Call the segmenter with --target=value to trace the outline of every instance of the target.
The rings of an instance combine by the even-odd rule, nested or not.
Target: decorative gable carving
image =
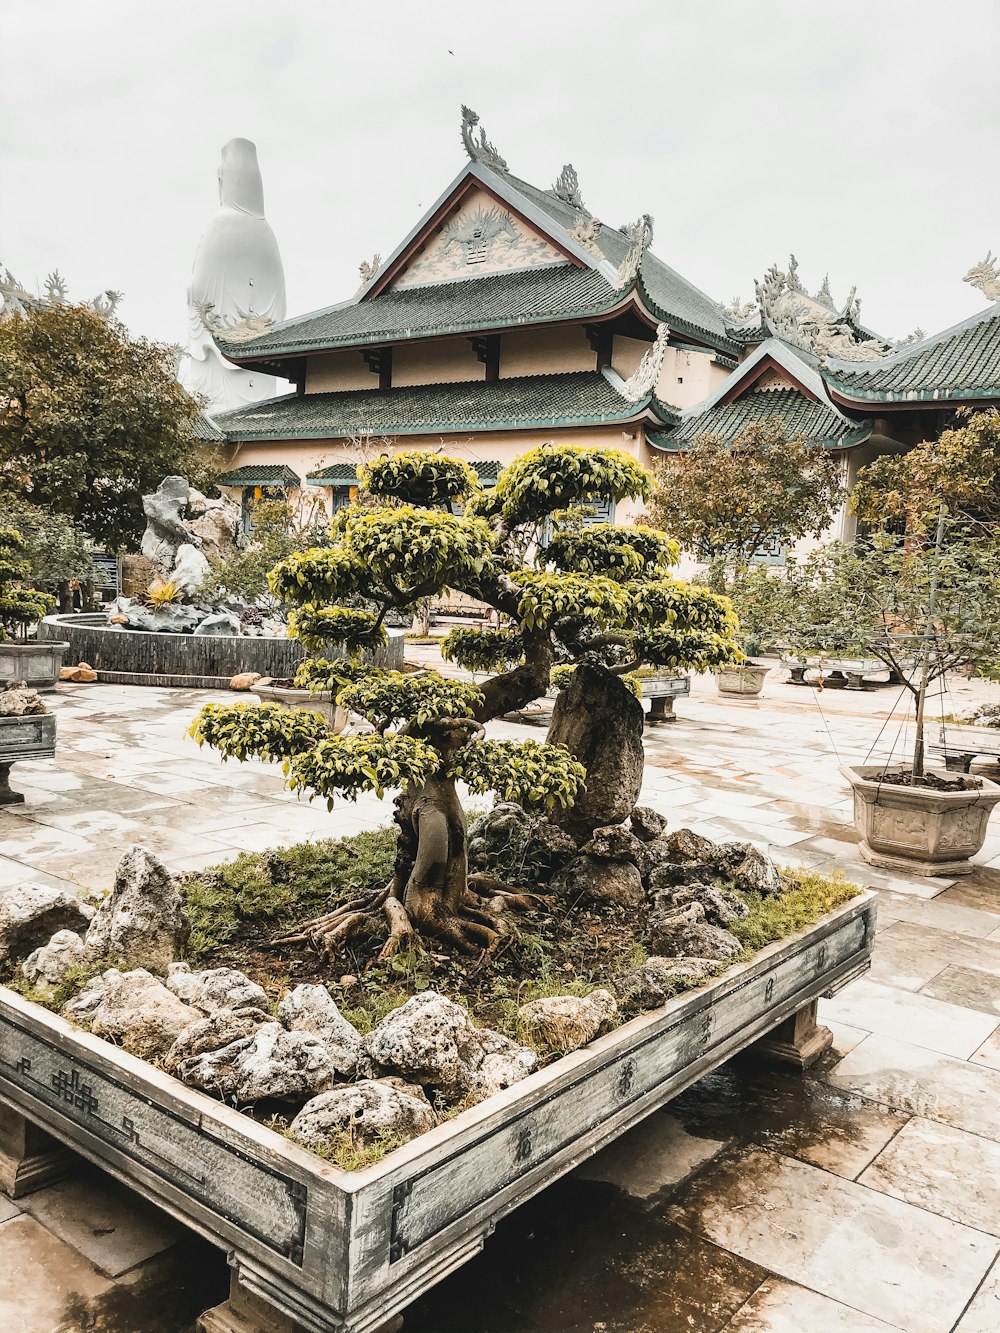
[[[429,236],[421,252],[417,254],[390,285],[399,288],[459,280],[500,272],[564,263],[566,257],[543,236],[484,191],[473,189],[465,195],[458,211]]]

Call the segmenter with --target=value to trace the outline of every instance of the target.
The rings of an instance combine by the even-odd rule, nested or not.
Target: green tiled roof
[[[828,360],[823,367],[824,377],[831,389],[853,399],[865,401],[901,402],[924,401],[963,401],[973,399],[991,399],[1000,401],[1000,305],[999,301],[987,310],[945,331],[876,361],[862,363]]]
[[[604,375],[594,371],[372,390],[354,390],[317,394],[290,395],[254,403],[216,416],[229,441],[290,438],[334,438],[363,433],[379,435],[417,434],[445,430],[490,430],[510,427],[544,427],[624,421],[639,417],[646,410],[647,400],[634,404],[623,399]]]
[[[379,345],[431,334],[465,333],[592,316],[607,312],[625,299],[625,293],[616,291],[600,273],[567,264],[498,274],[423,287],[393,288],[366,302],[344,304],[278,325],[259,337],[226,347],[227,353],[236,360],[295,355],[340,347]]]
[[[193,433],[196,439],[205,442],[221,442],[224,437],[222,433],[207,414],[202,412],[195,421]]]
[[[218,480],[220,485],[231,486],[278,485],[296,488],[301,485],[301,479],[291,468],[284,464],[263,464],[259,465],[246,465],[221,475]]]
[[[732,440],[753,423],[781,417],[788,433],[833,448],[856,444],[867,438],[872,430],[871,422],[853,422],[826,403],[814,401],[795,388],[750,391],[728,404],[714,406],[699,414],[685,417],[670,434],[649,436],[650,442],[660,448],[674,450],[685,447],[698,435],[712,433]]]
[[[357,463],[338,462],[313,472],[307,477],[307,481],[314,484],[348,486],[357,484]],[[498,478],[501,467],[500,462],[488,460],[484,461],[469,461],[481,481],[495,482]]]

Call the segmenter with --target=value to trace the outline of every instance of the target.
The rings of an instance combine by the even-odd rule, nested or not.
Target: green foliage
[[[408,506],[362,512],[346,520],[345,541],[358,559],[381,584],[390,588],[419,590],[406,597],[407,602],[474,579],[481,574],[493,548],[493,538],[487,525],[479,519],[418,509]]]
[[[363,791],[372,790],[381,798],[386,788],[422,785],[436,773],[441,762],[437,751],[425,741],[409,735],[355,735],[323,739],[314,748],[296,753],[291,761],[290,786],[295,790],[309,790],[326,798],[331,809],[335,792],[352,801]]]
[[[174,580],[154,578],[147,589],[144,599],[147,605],[155,608],[178,603],[183,599],[183,591],[180,584]]]
[[[419,506],[447,506],[480,493],[481,487],[474,469],[462,461],[426,451],[417,450],[384,456],[358,469],[358,479],[373,496],[398,499]]]
[[[174,348],[131,336],[123,324],[68,302],[0,322],[0,476],[5,490],[35,505],[70,517],[98,543],[112,550],[139,541],[145,526],[141,495],[154,490],[165,475],[183,474],[202,490],[214,480],[213,461],[195,435],[200,406],[176,381]]]
[[[37,622],[54,607],[54,597],[22,587],[20,582],[30,577],[31,563],[25,556],[25,541],[17,530],[3,527],[0,531],[0,626],[4,638]]]
[[[557,690],[562,690],[567,687],[576,668],[575,664],[560,664],[553,667],[550,672],[550,685]],[[637,698],[642,698],[641,679],[637,672],[630,672],[620,676],[621,683]]]
[[[709,631],[668,629],[635,635],[632,648],[640,660],[660,667],[678,670],[686,668],[703,671],[743,660],[743,654],[733,640],[719,636]]]
[[[336,696],[342,688],[383,670],[357,659],[339,658],[331,660],[323,658],[309,658],[299,664],[294,679],[294,685],[298,688],[310,689],[316,692],[328,692]]]
[[[192,925],[184,956],[194,965],[209,961],[245,927],[258,925],[272,933],[292,926],[307,916],[384,885],[391,877],[396,850],[396,829],[388,828],[337,839],[325,839],[259,853],[241,853],[236,859],[186,877],[181,884],[185,912]]]
[[[600,628],[623,624],[632,603],[620,584],[608,577],[578,574],[567,574],[533,570],[517,570],[511,577],[521,590],[517,608],[518,617],[526,628],[551,627],[554,623],[567,617],[586,622],[591,627]]]
[[[529,741],[490,741],[469,744],[456,756],[451,769],[453,775],[464,781],[472,792],[495,791],[501,800],[515,801],[529,809],[541,807],[548,809],[570,806],[585,784],[586,771],[564,746]]]
[[[740,893],[749,908],[748,915],[730,924],[729,929],[735,935],[749,955],[776,941],[814,924],[820,917],[863,892],[862,886],[847,881],[839,871],[830,876],[803,868],[782,867],[781,874],[784,887],[781,896],[762,898],[756,894]]]
[[[53,593],[63,584],[74,578],[92,584],[98,581],[88,540],[82,530],[67,516],[29,503],[14,495],[0,495],[0,528],[14,528],[21,536],[24,543],[22,553],[29,566],[27,580],[32,586]]]
[[[200,746],[207,744],[218,751],[224,760],[232,758],[242,761],[252,757],[283,761],[312,747],[329,735],[329,728],[319,714],[307,709],[286,709],[275,703],[241,703],[232,705],[208,704],[203,707],[188,731]]]
[[[284,598],[272,588],[269,592],[269,570],[302,548],[323,542],[328,527],[324,515],[314,508],[303,511],[295,509],[284,499],[263,499],[255,502],[250,511],[252,533],[245,547],[232,550],[223,560],[213,566],[202,585],[202,593],[211,600],[229,593],[252,603],[275,603],[271,609],[277,610]]]
[[[372,722],[389,724],[397,720],[406,720],[420,728],[433,719],[471,717],[483,701],[482,692],[473,685],[447,678],[434,671],[406,674],[393,671],[368,672],[355,683],[342,688],[337,698],[342,707],[361,714]]]
[[[352,551],[342,546],[324,548],[311,548],[282,558],[267,575],[267,584],[274,596],[284,603],[307,605],[324,602],[342,602],[358,595],[366,584],[366,572],[364,564]]]
[[[361,1170],[376,1164],[388,1154],[406,1142],[404,1138],[381,1131],[370,1140],[356,1139],[350,1128],[344,1128],[330,1135],[327,1143],[322,1149],[313,1149],[315,1155],[346,1171]]]
[[[942,503],[954,514],[962,513],[994,523],[1000,516],[1000,410],[994,408],[981,411],[958,409],[956,426],[906,453],[880,457],[863,469],[852,495],[852,505],[867,523],[877,525],[905,517],[913,527],[925,527],[935,518]]]
[[[677,563],[681,554],[677,543],[667,538],[663,534],[641,526],[626,528],[608,524],[597,524],[587,528],[557,532],[546,547],[544,557],[546,563],[567,573],[600,574],[623,580],[654,573]]]
[[[794,593],[794,580],[787,577],[784,569],[775,570],[756,563],[755,565],[719,569],[709,576],[710,586],[723,590],[735,609],[738,621],[738,639],[751,657],[761,651],[763,645],[783,639],[794,613],[790,600]],[[789,562],[789,568],[794,568],[794,562]]]
[[[801,438],[788,435],[781,420],[752,424],[732,441],[710,433],[695,438],[690,449],[665,456],[656,466],[656,489],[650,508],[652,522],[705,560],[717,555],[738,566],[747,565],[756,551],[774,539],[788,545],[808,536],[820,536],[831,520],[842,497],[837,456]]]
[[[386,632],[374,612],[357,610],[340,606],[321,606],[306,604],[293,611],[288,618],[288,637],[297,638],[311,651],[317,651],[332,643],[342,644],[348,652],[357,653],[386,642]]]
[[[523,639],[519,634],[503,629],[478,629],[457,627],[449,632],[441,642],[441,654],[447,660],[453,661],[470,671],[505,670],[523,661],[524,651]]]
[[[520,456],[504,468],[490,499],[490,510],[499,509],[510,523],[520,524],[540,520],[552,513],[572,505],[605,498],[620,500],[633,497],[645,498],[651,490],[651,482],[643,467],[634,457],[620,450],[571,445],[545,444]],[[477,505],[476,513],[484,513],[485,509]]]

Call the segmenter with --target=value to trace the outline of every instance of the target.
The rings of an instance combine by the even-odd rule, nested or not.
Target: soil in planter
[[[912,780],[912,770],[904,769],[873,776],[869,779],[885,785],[922,788],[943,792],[953,792],[978,789],[982,786],[978,779],[962,776],[944,778],[934,773],[926,773],[914,784]]]

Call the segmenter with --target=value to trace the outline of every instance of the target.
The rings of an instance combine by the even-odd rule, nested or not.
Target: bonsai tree
[[[23,587],[21,582],[31,575],[30,561],[24,557],[25,543],[19,532],[11,528],[0,528],[0,634],[5,639],[17,637],[26,638],[28,627],[36,623],[55,606],[55,600],[52,596]]]
[[[881,457],[863,469],[852,493],[852,504],[862,519],[875,526],[884,526],[887,521],[905,520],[912,529],[932,527],[942,504],[952,513],[994,524],[1000,516],[1000,412],[996,408],[980,411],[963,408],[957,412],[957,425],[943,431],[937,439],[922,442],[908,453]]]
[[[388,930],[383,958],[430,937],[462,951],[490,950],[504,930],[503,912],[530,904],[530,896],[468,873],[465,820],[455,782],[543,812],[569,808],[584,789],[587,774],[578,757],[562,744],[485,739],[484,724],[545,694],[555,664],[576,665],[598,688],[588,695],[582,728],[608,729],[599,707],[627,700],[637,745],[641,737],[642,709],[619,678],[642,664],[703,668],[739,658],[729,604],[709,591],[672,580],[668,568],[678,559],[677,545],[653,530],[603,525],[549,535],[551,514],[602,497],[646,496],[650,482],[638,462],[621,451],[546,444],[506,466],[495,489],[485,493],[467,464],[435,454],[406,452],[378,459],[362,470],[362,481],[379,506],[344,510],[334,518],[332,543],[283,560],[270,575],[271,590],[293,606],[289,627],[310,652],[321,653],[332,643],[343,645],[348,657],[312,657],[300,667],[296,682],[333,692],[339,704],[369,719],[374,734],[332,737],[316,714],[256,706],[206,706],[192,732],[227,758],[259,757],[283,762],[291,787],[328,798],[401,787],[395,810],[400,836],[393,880],[382,891],[305,925],[300,935],[331,953],[352,937]],[[383,641],[385,617],[392,608],[405,611],[450,587],[497,609],[498,628],[453,630],[444,643],[445,656],[469,670],[495,672],[480,684],[451,679],[435,671],[407,675],[366,665],[358,656]],[[360,610],[343,603],[360,596],[377,610]]]
[[[724,590],[726,568],[745,569],[759,550],[775,540],[787,545],[806,537],[818,537],[828,527],[842,498],[839,461],[827,450],[787,433],[781,420],[754,423],[730,441],[714,433],[697,436],[689,449],[666,456],[656,466],[656,488],[650,504],[651,521],[708,564],[713,588]]]
[[[884,662],[912,695],[916,711],[916,734],[911,778],[916,783],[924,776],[924,714],[927,695],[946,674],[972,665],[992,674],[1000,661],[1000,543],[972,536],[961,523],[941,516],[935,541],[907,541],[885,531],[851,545],[834,543],[811,554],[805,562],[789,571],[786,631],[791,642],[838,653],[869,654]]]

